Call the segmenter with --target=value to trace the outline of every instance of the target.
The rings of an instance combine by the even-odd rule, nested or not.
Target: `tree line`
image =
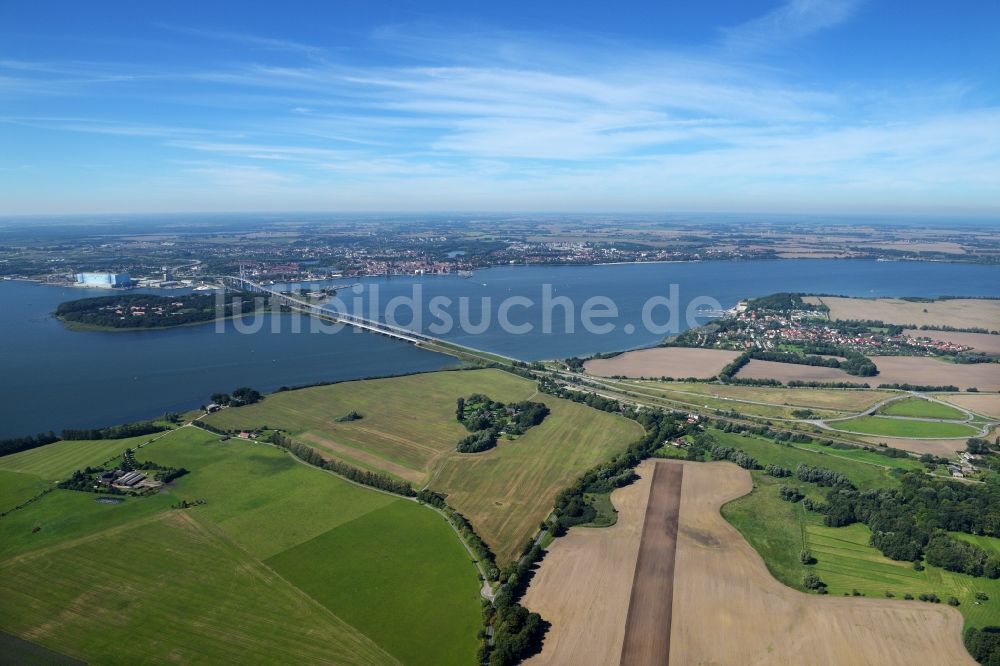
[[[270,442],[287,450],[298,458],[309,464],[335,473],[357,483],[408,497],[415,497],[416,493],[408,483],[394,479],[384,474],[360,469],[339,461],[324,459],[315,449],[295,441],[282,433],[275,431],[269,437]]]

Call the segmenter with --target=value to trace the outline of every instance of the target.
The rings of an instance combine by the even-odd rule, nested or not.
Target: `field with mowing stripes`
[[[709,383],[683,382],[635,381],[629,383],[640,386],[687,393],[693,393],[720,398],[761,402],[781,406],[837,411],[854,413],[863,411],[880,401],[892,396],[892,392],[876,390],[856,389],[785,388],[744,386]]]
[[[150,520],[137,521],[110,532],[95,532],[79,541],[0,562],[0,626],[6,631],[86,661],[213,663],[280,663],[329,660],[350,664],[391,664],[395,661],[373,643],[232,544],[216,538],[187,511],[162,512]]]
[[[810,568],[828,585],[831,596],[852,593],[855,589],[869,597],[884,598],[886,590],[899,599],[908,593],[917,598],[922,593],[936,593],[944,603],[948,596],[954,596],[962,602],[959,608],[968,624],[979,627],[1000,624],[1000,581],[954,573],[930,566],[919,572],[914,570],[911,563],[891,560],[869,545],[870,529],[862,523],[840,528],[825,527],[814,519],[805,525],[806,545],[818,562]],[[975,597],[976,592],[985,592],[990,599],[977,604]],[[959,539],[968,536],[955,534]],[[913,604],[924,604],[916,599]]]
[[[153,434],[124,439],[106,440],[64,440],[42,447],[0,457],[0,470],[19,472],[32,475],[47,481],[62,481],[76,470],[92,465],[98,465],[120,454],[127,448],[134,448],[159,434]]]

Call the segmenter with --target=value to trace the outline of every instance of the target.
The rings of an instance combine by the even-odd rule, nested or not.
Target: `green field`
[[[908,592],[916,597],[923,593],[935,593],[944,601],[952,595],[961,601],[959,608],[970,626],[1000,625],[1000,581],[952,573],[930,565],[920,572],[913,569],[912,563],[892,561],[868,545],[870,532],[867,526],[860,524],[839,528],[824,527],[821,514],[806,511],[802,504],[783,501],[777,496],[780,485],[795,485],[814,500],[822,501],[827,490],[793,479],[777,479],[758,471],[753,473],[754,489],[750,494],[726,504],[722,509],[723,516],[734,525],[762,557],[772,575],[786,585],[803,591],[802,578],[810,570],[827,584],[830,595],[852,594],[854,590],[871,597],[883,597],[887,590],[898,599]],[[855,468],[840,469],[862,489],[880,485],[882,479],[872,478],[862,464],[847,462]],[[1000,552],[1000,540],[953,533],[957,537]],[[798,557],[802,550],[809,550],[817,561],[814,565],[803,565]],[[990,600],[976,603],[975,592],[985,592]],[[741,447],[749,453],[751,447]]]
[[[892,393],[880,390],[766,387],[730,385],[712,383],[694,382],[627,381],[620,384],[668,391],[679,395],[688,394],[683,398],[690,402],[699,403],[698,395],[709,396],[723,400],[728,399],[729,408],[741,408],[731,403],[739,400],[766,403],[776,407],[809,408],[815,411],[826,410],[830,412],[851,413],[861,412],[882,400],[891,397]]]
[[[967,416],[961,411],[951,406],[917,397],[910,397],[894,401],[880,407],[876,412],[881,415],[954,420],[962,420]]]
[[[897,485],[890,469],[911,469],[920,464],[909,458],[890,458],[862,450],[852,451],[835,449],[819,445],[785,444],[760,437],[735,434],[709,429],[712,435],[723,445],[739,448],[757,459],[762,465],[775,464],[793,470],[800,463],[815,467],[822,467],[847,475],[862,489],[886,487]]]
[[[117,663],[281,663],[329,660],[354,664],[388,664],[394,661],[370,641],[229,542],[213,537],[189,511],[162,512],[150,520],[127,523],[116,529],[100,531],[75,543],[63,544],[0,563],[0,624],[3,630],[83,660]]]
[[[129,497],[119,505],[97,504],[94,494],[58,489],[0,520],[0,630],[86,661],[216,663],[238,663],[461,664],[474,660],[480,615],[476,570],[463,545],[444,519],[428,507],[349,483],[331,474],[305,465],[273,446],[239,440],[220,441],[217,435],[186,426],[137,451],[136,458],[190,469],[166,491],[150,497]],[[45,451],[62,460],[66,447],[50,444],[31,453],[40,470],[66,464],[46,460]],[[181,500],[205,502],[186,509],[171,508]],[[350,590],[337,590],[346,575],[354,582]]]
[[[64,440],[42,447],[0,457],[0,470],[19,472],[32,475],[47,481],[62,481],[75,471],[91,465],[98,465],[121,453],[127,448],[133,448],[158,436],[154,434],[123,439],[103,440]]]
[[[841,421],[828,422],[829,427],[839,430],[891,437],[914,438],[954,438],[971,437],[975,435],[977,431],[974,427],[959,423],[912,420],[871,416],[865,416]]]
[[[427,665],[472,663],[477,645],[476,636],[482,622],[475,611],[479,606],[479,586],[474,576],[456,576],[456,572],[470,569],[470,557],[462,548],[441,547],[454,541],[455,535],[445,521],[431,510],[420,510],[410,502],[400,499],[268,559],[266,563],[281,575],[407,664]]]
[[[613,456],[643,435],[641,427],[633,421],[537,392],[534,382],[494,369],[429,373],[398,378],[358,381],[273,394],[258,404],[215,413],[206,419],[216,427],[232,429],[278,427],[327,456],[361,467],[381,471],[447,494],[449,503],[465,515],[503,563],[509,562],[552,509],[556,495],[591,467]],[[454,445],[468,433],[455,417],[455,399],[481,392],[502,403],[529,399],[546,403],[552,411],[544,421],[513,441],[502,440],[496,448],[479,454],[458,454]],[[360,420],[342,423],[335,420],[353,409],[364,416]]]
[[[867,596],[882,597],[887,590],[899,599],[907,592],[915,597],[922,593],[934,593],[945,602],[950,595],[961,601],[959,609],[965,617],[967,624],[977,627],[1000,624],[1000,581],[954,573],[929,565],[922,571],[914,570],[911,563],[891,560],[869,545],[870,530],[862,523],[840,528],[824,527],[817,516],[811,516],[805,527],[807,547],[818,561],[811,569],[829,586],[829,593],[835,595],[852,592],[856,589]],[[977,604],[975,597],[976,592],[985,592],[990,599]]]
[[[37,495],[49,487],[49,483],[37,476],[24,473],[0,470],[0,512],[4,512]]]

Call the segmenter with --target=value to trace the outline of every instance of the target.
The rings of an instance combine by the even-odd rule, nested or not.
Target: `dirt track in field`
[[[624,666],[645,666],[649,664],[667,664],[670,657],[671,615],[674,592],[674,569],[684,466],[678,462],[663,462],[655,465],[632,587],[620,664]]]

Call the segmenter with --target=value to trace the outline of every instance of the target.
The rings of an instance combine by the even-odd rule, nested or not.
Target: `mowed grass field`
[[[762,402],[782,406],[818,409],[847,412],[861,412],[880,401],[892,396],[892,392],[879,390],[852,389],[788,388],[744,386],[709,383],[681,382],[645,382],[634,382],[634,384],[688,393],[695,393],[722,398]]]
[[[793,470],[801,463],[814,467],[820,467],[846,474],[862,488],[878,488],[895,486],[897,482],[891,470],[896,469],[916,469],[921,467],[918,461],[908,458],[891,458],[860,449],[852,450],[793,443],[784,444],[756,436],[727,433],[709,428],[710,433],[723,445],[739,448],[755,458],[763,465],[774,464]]]
[[[838,430],[891,437],[916,438],[952,438],[971,437],[976,434],[977,429],[966,424],[944,422],[898,419],[873,416],[865,416],[841,421],[827,422],[830,427]]]
[[[98,465],[122,453],[127,448],[134,448],[158,435],[154,434],[124,439],[106,440],[64,440],[42,447],[0,457],[0,470],[12,471],[31,475],[47,481],[60,481],[66,479],[75,471],[91,465]]]
[[[1000,624],[1000,581],[949,572],[937,567],[928,566],[922,571],[915,571],[911,563],[891,560],[869,545],[870,531],[866,525],[858,524],[837,528],[824,527],[819,516],[810,515],[805,527],[805,545],[818,561],[810,567],[828,586],[830,595],[840,595],[857,590],[866,596],[884,598],[887,591],[899,599],[909,592],[914,598],[923,593],[935,593],[944,604],[950,595],[960,600],[959,610],[965,615],[966,624],[978,627]],[[984,592],[990,599],[979,603],[975,598],[977,592]],[[911,603],[924,603],[916,600]]]
[[[503,564],[511,560],[551,510],[556,495],[586,470],[621,451],[644,434],[640,425],[630,420],[537,392],[534,382],[493,369],[428,373],[398,378],[357,381],[274,394],[252,406],[224,410],[206,418],[215,427],[235,429],[267,427],[284,429],[295,439],[314,447],[325,456],[369,469],[381,471],[448,495],[448,502],[469,519]],[[455,399],[482,392],[495,400],[506,402],[528,399],[546,403],[552,411],[544,422],[513,441],[501,439],[496,448],[479,454],[458,454],[454,445],[469,432],[455,418]],[[364,416],[359,420],[340,424],[336,419],[354,409]]]
[[[227,440],[193,427],[184,427],[137,451],[136,458],[190,469],[165,492],[115,505],[97,504],[95,494],[57,490],[0,520],[0,629],[86,661],[216,663],[238,663],[461,664],[474,660],[480,611],[476,570],[462,543],[441,516],[417,503],[354,485],[328,473],[302,464],[274,446],[240,440]],[[324,591],[349,577],[355,584],[347,595],[329,595]],[[269,563],[282,556],[296,584]],[[181,499],[201,503],[186,509],[174,508]]]
[[[966,418],[965,413],[951,406],[916,397],[910,397],[891,402],[879,408],[876,413],[889,416],[896,416],[939,419],[960,420]]]

